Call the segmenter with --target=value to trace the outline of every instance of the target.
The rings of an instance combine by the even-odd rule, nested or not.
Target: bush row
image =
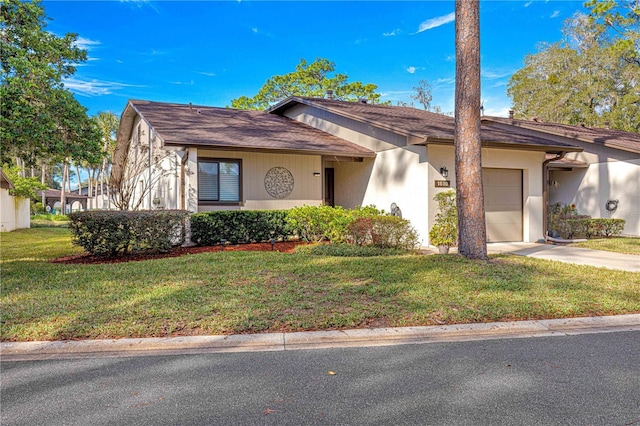
[[[618,236],[622,234],[625,224],[625,220],[616,218],[580,218],[576,219],[566,219],[567,228],[566,231],[569,239],[578,238],[598,238]]]
[[[232,210],[228,211],[217,211],[197,213],[191,216],[191,240],[199,245],[213,245],[220,244],[223,239],[231,244],[268,241],[272,239],[285,240],[293,236],[293,232],[286,222],[287,212],[283,210]]]
[[[184,243],[185,237],[185,222],[190,212],[177,210],[129,211],[96,211],[77,212],[69,214],[69,227],[72,233],[73,242],[92,254],[114,256],[118,254],[129,252],[166,252],[172,247]]]
[[[116,255],[121,253],[142,251],[155,252],[167,251],[173,246],[184,243],[188,220],[191,234],[191,241],[199,245],[217,245],[224,241],[232,244],[278,240],[285,240],[295,237],[314,242],[326,240],[336,243],[346,243],[383,248],[412,249],[418,245],[418,234],[407,220],[386,214],[374,207],[363,207],[351,210],[326,206],[304,206],[286,210],[239,210],[204,212],[191,215],[185,211],[91,211],[71,213],[69,217],[74,243],[81,246],[89,253],[101,255]]]

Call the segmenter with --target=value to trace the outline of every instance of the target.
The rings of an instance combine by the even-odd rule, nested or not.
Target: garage
[[[522,176],[522,170],[514,169],[503,169],[483,168],[483,183],[488,242],[511,242],[523,240]]]

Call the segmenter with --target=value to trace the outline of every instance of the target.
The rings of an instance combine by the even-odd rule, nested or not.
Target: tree
[[[612,31],[614,40],[612,46],[625,61],[640,66],[640,2],[637,0],[589,0],[584,4],[590,11],[589,18],[591,23],[599,27],[603,31]]]
[[[75,46],[76,34],[70,34],[60,37],[45,30],[46,18],[39,0],[25,2],[18,0],[4,0],[0,6],[0,153],[3,162],[13,162],[17,156],[29,167],[37,165],[40,159],[47,157],[50,151],[48,143],[52,135],[56,133],[59,125],[51,111],[53,107],[68,108],[58,102],[59,92],[64,90],[62,80],[75,72],[75,64],[86,60],[86,52]],[[69,107],[74,110],[75,105]]]
[[[14,186],[9,192],[13,195],[28,198],[35,200],[37,197],[37,191],[47,188],[46,186],[40,183],[38,177],[25,177],[21,176],[22,169],[18,166],[5,164],[2,169],[3,173],[7,176]]]
[[[423,106],[424,110],[429,111],[431,110],[432,92],[431,86],[427,80],[420,80],[417,86],[413,87],[415,94],[409,96],[415,100]]]
[[[335,69],[335,63],[326,59],[318,58],[311,64],[302,58],[294,71],[283,75],[277,75],[268,79],[255,96],[251,97],[242,96],[231,101],[231,107],[239,109],[263,110],[291,96],[324,97],[328,90],[333,90],[333,95],[335,99],[351,101],[356,101],[363,98],[373,103],[379,102],[380,94],[376,93],[377,85],[358,82],[348,82],[348,75],[339,73],[331,76]]]
[[[456,0],[455,7],[456,74],[455,97],[455,125],[454,142],[455,148],[456,198],[458,209],[459,253],[470,259],[487,259],[486,230],[482,176],[480,128],[480,53],[479,30],[479,2],[475,0]]]
[[[119,120],[116,115],[110,112],[101,111],[93,118],[100,131],[103,144],[102,149],[102,161],[96,171],[94,181],[96,185],[95,195],[98,196],[98,187],[101,196],[104,195],[104,188],[107,187],[107,199],[111,198],[109,192],[109,182],[111,161],[117,142],[115,136],[119,127]],[[89,184],[89,196],[94,192]]]
[[[624,53],[613,44],[604,26],[596,24],[589,16],[578,13],[565,22],[562,41],[556,43],[541,45],[539,53],[525,57],[525,67],[513,74],[508,87],[508,94],[512,99],[516,119],[536,117],[546,121],[577,125],[582,124],[601,127],[609,126],[616,129],[639,132],[638,112],[640,105],[640,67],[625,58]]]

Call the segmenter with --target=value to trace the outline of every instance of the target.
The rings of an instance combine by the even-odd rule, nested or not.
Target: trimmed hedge
[[[612,218],[581,218],[579,219],[567,219],[566,222],[568,229],[567,233],[569,238],[578,238],[582,237],[591,238],[600,238],[605,237],[607,238],[620,235],[624,228],[626,222],[624,219]]]
[[[357,218],[350,223],[347,227],[346,234],[346,240],[361,246],[371,245],[380,248],[389,248],[405,250],[411,250],[416,248],[419,242],[418,235],[408,220],[393,216],[385,215]]]
[[[190,212],[178,210],[128,211],[96,211],[77,212],[69,214],[69,227],[72,233],[73,243],[82,247],[90,254],[114,256],[121,253],[132,252],[166,252],[172,247],[183,243],[185,236],[185,220]]]
[[[293,208],[287,211],[287,222],[293,231],[301,238],[307,241],[317,242],[327,240],[337,243],[346,241],[347,235],[347,227],[355,220],[361,218],[380,216],[385,213],[372,206],[358,207],[354,209],[345,209],[341,207],[321,206],[304,206]]]
[[[285,240],[293,236],[293,232],[286,222],[287,211],[282,210],[229,210],[225,211],[215,211],[198,213],[191,215],[191,240],[197,244],[205,246],[219,244],[223,239],[232,244],[268,241],[272,239]]]

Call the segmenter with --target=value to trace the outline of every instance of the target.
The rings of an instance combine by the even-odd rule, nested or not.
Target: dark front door
[[[324,205],[328,205],[333,207],[335,202],[334,199],[334,168],[324,168],[324,177],[325,181],[324,190]]]

